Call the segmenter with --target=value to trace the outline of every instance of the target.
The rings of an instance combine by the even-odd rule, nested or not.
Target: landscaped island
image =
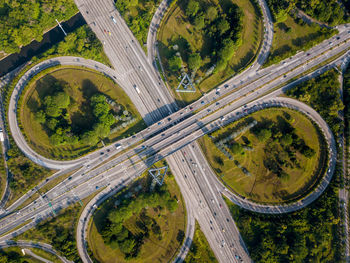
[[[174,257],[181,246],[184,238],[185,218],[185,213],[180,191],[172,174],[168,171],[164,183],[160,188],[158,185],[152,185],[152,177],[148,176],[144,176],[113,197],[107,200],[94,215],[89,234],[89,246],[93,255],[99,262],[113,263],[117,257],[119,262],[169,262]]]
[[[197,88],[201,91],[205,92],[211,89],[216,85],[245,67],[253,60],[258,49],[262,38],[262,24],[260,10],[258,4],[254,1],[247,1],[235,0],[229,1],[187,0],[179,0],[176,5],[172,6],[163,20],[159,32],[158,41],[158,45],[163,65],[165,69],[165,74],[171,87],[176,88],[181,79],[181,75],[188,74]],[[194,100],[201,96],[201,92],[197,91],[196,93],[182,93],[180,98],[186,102]]]
[[[298,199],[312,188],[323,173],[326,156],[323,144],[323,138],[313,123],[305,115],[289,109],[272,108],[259,111],[250,115],[245,118],[207,136],[200,140],[202,148],[210,163],[219,177],[227,186],[240,195],[254,201],[272,203],[279,203]]]
[[[100,140],[110,142],[121,136],[127,136],[143,127],[143,122],[136,109],[122,89],[111,80],[92,70],[68,67],[69,68],[57,68],[46,74],[30,84],[24,95],[20,113],[20,122],[31,147],[39,153],[52,158],[73,158],[88,152],[94,148]]]

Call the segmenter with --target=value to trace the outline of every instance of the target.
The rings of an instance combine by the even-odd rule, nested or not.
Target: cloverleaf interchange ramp
[[[83,4],[77,3],[82,12],[88,16],[87,20],[93,21],[96,25],[100,26],[100,31],[95,32],[100,39],[106,41],[105,50],[114,59],[109,59],[115,63],[114,67],[121,72],[117,76],[123,76],[124,80],[121,82],[121,86],[126,90],[130,98],[136,101],[135,105],[140,105],[139,111],[144,116],[147,123],[155,122],[169,113],[168,111],[176,108],[166,90],[163,97],[158,94],[164,94],[158,89],[161,85],[156,82],[156,74],[148,64],[144,55],[138,46],[132,38],[120,39],[110,39],[103,35],[103,27],[113,28],[114,26],[110,18],[111,13],[117,17],[120,24],[112,33],[113,37],[121,32],[126,33],[126,37],[131,35],[123,20],[118,17],[116,12],[111,4],[106,2],[105,9],[101,7],[97,7],[91,2],[88,1]],[[270,72],[266,69],[262,70],[261,74],[265,74],[264,80],[261,80],[262,77],[259,72],[252,72],[247,76],[243,76],[237,77],[232,80],[228,81],[230,87],[227,92],[234,90],[233,85],[241,86],[246,85],[243,90],[233,93],[235,95],[226,95],[222,100],[214,99],[215,93],[208,93],[204,99],[206,106],[214,101],[220,102],[218,107],[209,106],[215,113],[209,114],[205,108],[201,110],[202,106],[200,101],[196,102],[190,106],[199,111],[197,114],[184,120],[180,120],[184,117],[180,114],[183,110],[176,112],[169,116],[173,120],[169,123],[167,117],[162,120],[162,124],[160,128],[167,126],[176,121],[178,123],[168,130],[164,132],[164,138],[159,134],[152,138],[158,139],[165,142],[160,142],[160,147],[162,143],[166,143],[165,137],[171,139],[178,145],[174,146],[170,146],[170,153],[187,144],[192,139],[186,138],[184,133],[176,139],[176,134],[171,134],[170,129],[175,129],[177,125],[186,125],[195,119],[202,122],[204,117],[208,115],[208,130],[204,130],[203,126],[199,126],[194,123],[188,128],[196,128],[191,134],[186,136],[192,136],[193,140],[197,139],[195,132],[200,136],[206,131],[210,131],[210,123],[224,114],[233,110],[258,97],[258,94],[254,93],[254,89],[261,86],[268,91],[269,90],[291,78],[288,73],[288,78],[281,77],[284,73],[289,72],[291,68],[295,68],[297,63],[301,64],[310,58],[302,57],[303,53],[296,58],[299,59],[288,63],[290,68],[284,66],[282,67],[278,65],[269,68]],[[220,218],[216,220],[213,216],[213,210],[219,212],[218,203],[212,205],[207,201],[211,196],[221,195],[208,184],[199,185],[194,179],[195,175],[190,183],[186,183],[183,177],[184,168],[188,172],[192,171],[190,165],[181,165],[182,169],[179,173],[174,172],[176,179],[181,188],[183,195],[186,196],[184,192],[191,194],[194,204],[186,204],[194,207],[197,219],[200,220],[200,224],[205,233],[209,233],[207,237],[212,248],[215,247],[214,252],[220,261],[225,262],[233,258],[234,255],[231,249],[225,247],[221,253],[216,244],[223,239],[236,242],[235,246],[238,248],[240,254],[248,260],[245,252],[244,246],[237,230],[234,229],[235,227],[234,223],[226,224],[224,214],[228,212],[227,209],[219,214]],[[111,182],[118,182],[120,185],[120,180],[127,180],[125,178],[133,177],[138,173],[147,168],[147,161],[136,163],[137,166],[141,166],[141,168],[127,174],[126,170],[120,173],[112,172],[107,172],[111,175],[102,175],[106,177],[101,180],[107,185]],[[177,151],[173,156],[169,156],[168,161],[173,171],[178,170],[178,165],[181,159],[186,159],[185,152]],[[65,185],[70,185],[77,184],[75,194],[81,194],[77,189],[87,188],[86,185],[79,186],[83,183],[82,179],[77,180],[75,179]],[[95,184],[100,186],[100,180],[96,179],[87,181],[89,188],[93,188],[88,191],[81,191],[86,194],[97,190],[94,189]],[[132,62],[126,61],[122,55],[117,55],[127,53],[132,57],[126,50],[132,50],[136,52],[136,57],[133,58]],[[208,219],[216,221],[215,228],[219,230],[216,236],[210,233],[209,224]],[[336,54],[348,48],[347,42],[345,43],[330,52]],[[154,82],[157,89],[153,90],[153,101],[145,97],[152,96],[145,86],[153,87]],[[157,153],[157,157],[152,159],[162,158],[168,154],[169,148]],[[140,88],[141,92],[140,96],[132,89],[132,85],[135,81]],[[156,99],[158,95],[163,100],[171,106],[161,106]],[[134,67],[123,69],[126,71],[121,71],[121,65],[125,64],[129,66],[133,63],[135,63]],[[225,225],[226,228],[233,231],[226,231],[224,235],[220,230],[220,225]],[[315,65],[325,60],[326,56],[315,59]],[[320,48],[320,55],[330,47],[326,45]],[[43,211],[49,210],[47,203],[43,202],[39,205],[44,205]],[[100,158],[90,158],[89,160],[91,163],[98,162]],[[299,69],[301,73],[305,69],[312,68],[312,62],[303,69]],[[145,66],[149,70],[140,71],[138,66]],[[156,124],[150,127],[152,132],[158,129]],[[187,154],[192,151],[189,146],[184,148]],[[59,202],[66,202],[62,196],[58,196]],[[206,219],[201,214],[201,209],[205,209]],[[341,34],[340,42],[348,38]],[[134,139],[141,140],[142,138],[141,133]],[[146,78],[150,78],[154,81],[143,82]],[[204,170],[201,174],[209,178]],[[64,189],[59,191],[62,194],[66,194]],[[235,101],[235,105],[229,105],[231,101]],[[92,10],[100,12],[97,16]],[[81,161],[82,165],[88,159],[85,159]],[[191,189],[198,189],[193,194]],[[187,115],[192,115],[192,112],[186,112]],[[154,109],[160,106],[162,110]],[[225,104],[230,106],[222,108]],[[251,82],[255,78],[257,82]],[[70,197],[68,194],[68,199],[72,197],[72,193]],[[220,200],[218,196],[214,199]],[[84,158],[89,158],[87,154]],[[192,208],[187,206],[187,210]],[[242,100],[241,97],[246,94]],[[62,203],[59,205],[68,205]],[[173,162],[171,158],[175,158]],[[95,28],[92,23],[92,28]],[[299,73],[296,70],[295,74]],[[155,145],[150,146],[155,148]],[[140,74],[142,77],[137,76]],[[253,76],[249,76],[251,73]],[[146,130],[144,134],[148,131]]]

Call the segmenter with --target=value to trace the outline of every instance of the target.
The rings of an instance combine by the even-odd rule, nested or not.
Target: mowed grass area
[[[34,114],[40,105],[42,100],[48,93],[51,85],[57,81],[67,83],[69,87],[67,91],[72,101],[68,109],[68,112],[73,125],[90,129],[93,122],[93,117],[89,109],[87,98],[96,93],[103,93],[118,103],[123,105],[137,120],[133,124],[114,133],[109,135],[103,142],[109,143],[119,139],[124,136],[128,136],[146,127],[136,108],[123,90],[110,79],[95,71],[88,69],[76,67],[62,67],[44,75],[32,84],[23,95],[23,102],[20,109],[19,118],[25,136],[30,146],[38,153],[46,157],[56,159],[70,159],[79,157],[102,145],[100,142],[97,146],[85,145],[81,143],[71,144],[67,144],[60,146],[53,146],[50,142],[47,133],[42,125],[35,120]]]
[[[176,43],[179,47],[179,51],[182,55],[187,52],[184,42],[182,38],[186,39],[195,52],[200,52],[204,63],[209,62],[209,58],[205,59],[206,56],[210,56],[212,51],[204,31],[196,31],[193,26],[188,21],[186,16],[180,6],[181,2],[171,8],[163,19],[158,35],[158,45],[163,67],[165,68],[165,74],[168,80],[168,83],[173,90],[177,99],[186,104],[198,99],[202,94],[212,89],[217,85],[237,73],[251,63],[258,51],[263,36],[262,21],[255,6],[252,1],[246,0],[226,0],[222,1],[216,0],[207,0],[208,3],[212,3],[217,6],[221,3],[231,2],[237,5],[244,12],[242,35],[242,45],[240,45],[224,71],[210,75],[202,80],[199,84],[195,86],[197,90],[195,93],[179,93],[175,92],[179,82],[178,76],[176,76],[168,69],[168,60],[171,55],[171,47]],[[205,73],[206,69],[201,68],[196,72],[200,76],[205,77]]]
[[[195,263],[199,262],[204,263],[214,263],[218,262],[205,236],[201,230],[199,225],[197,221],[196,223],[196,229],[195,231],[193,240],[189,251],[184,261],[186,263]]]
[[[167,186],[168,190],[172,196],[176,196],[178,202],[178,206],[175,212],[171,213],[166,209],[161,210],[154,208],[149,208],[145,207],[146,215],[154,219],[160,227],[162,235],[162,240],[159,240],[151,231],[149,237],[144,239],[145,242],[142,246],[140,252],[136,258],[125,259],[124,254],[117,248],[113,249],[109,246],[105,244],[103,239],[100,233],[104,220],[109,211],[116,209],[114,206],[116,200],[120,200],[120,198],[130,191],[134,194],[131,198],[137,198],[137,193],[133,192],[139,184],[143,187],[141,191],[146,191],[145,186],[149,187],[149,183],[150,177],[144,176],[135,182],[123,191],[119,193],[115,196],[107,200],[98,210],[95,214],[89,229],[88,243],[94,257],[97,261],[102,263],[127,262],[140,262],[144,263],[167,262],[171,262],[174,257],[177,253],[182,244],[186,224],[184,203],[179,189],[173,176],[168,173],[164,182]],[[135,222],[140,221],[140,214],[135,214],[123,223],[132,233],[136,235],[141,231]]]
[[[318,130],[308,118],[300,113],[289,109],[281,109],[273,108],[259,111],[252,114],[235,123],[228,125],[220,134],[226,132],[229,134],[248,120],[255,119],[258,123],[265,122],[276,122],[287,113],[292,117],[292,123],[290,123],[294,129],[294,133],[300,138],[304,140],[306,145],[313,149],[315,152],[314,156],[308,158],[297,151],[295,156],[299,165],[287,166],[282,169],[289,175],[289,178],[284,180],[266,168],[266,162],[271,153],[270,151],[274,150],[280,158],[285,158],[286,153],[279,142],[260,141],[250,129],[237,137],[233,140],[243,146],[247,140],[251,142],[251,150],[244,149],[244,154],[233,154],[234,160],[229,160],[214,144],[211,138],[208,135],[200,139],[200,145],[209,162],[219,178],[232,190],[240,195],[257,202],[268,203],[279,203],[294,200],[305,194],[314,184],[320,177],[324,159],[324,155],[321,146],[322,140],[319,136]],[[242,172],[244,167],[251,175]],[[238,161],[241,166],[240,169],[235,162]],[[224,162],[218,162],[219,158]]]
[[[330,30],[321,27],[315,23],[309,25],[306,23],[298,24],[294,18],[290,15],[287,15],[287,19],[285,21],[278,23],[274,23],[274,35],[271,49],[270,54],[264,66],[267,66],[278,62],[282,60],[295,54],[297,51],[302,50],[305,45],[305,42],[315,41],[315,44],[322,42],[324,38],[322,36],[326,32],[330,32]]]

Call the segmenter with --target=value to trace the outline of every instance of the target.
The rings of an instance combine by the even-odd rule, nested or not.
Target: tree
[[[197,30],[199,30],[203,29],[204,25],[205,27],[205,22],[204,15],[202,14],[199,15],[197,14],[194,19],[194,25]]]
[[[285,145],[287,146],[292,144],[293,143],[293,139],[291,134],[287,134],[283,135],[280,139],[280,142]]]
[[[175,55],[176,56],[174,56],[168,60],[168,62],[169,66],[172,71],[177,71],[181,68],[182,64],[182,62],[181,58]]]
[[[267,140],[271,137],[272,133],[271,135],[271,130],[267,129],[260,129],[262,130],[258,131],[256,135],[259,140],[263,142]]]
[[[62,135],[60,135],[56,133],[52,135],[52,137],[51,135],[49,139],[51,144],[55,145],[58,146],[56,145],[61,145],[64,141]]]
[[[66,109],[69,106],[70,102],[70,98],[68,94],[64,92],[57,92],[52,96],[52,100],[51,101],[52,105],[62,109]]]
[[[201,65],[202,60],[200,54],[198,53],[193,53],[189,56],[188,61],[188,65],[191,70],[197,70]]]
[[[125,239],[123,242],[119,243],[119,249],[125,254],[131,254],[131,253],[133,250],[135,246],[136,245],[134,240],[132,239]]]
[[[211,21],[213,21],[217,18],[218,14],[217,8],[214,6],[210,6],[206,11],[206,18]]]
[[[95,132],[93,131],[88,131],[84,133],[81,137],[81,142],[85,144],[91,145],[95,145],[98,141],[98,138]]]
[[[194,17],[197,13],[199,9],[199,7],[200,7],[198,2],[194,0],[189,0],[189,1],[186,8],[185,14],[189,17]]]
[[[110,131],[110,126],[104,124],[104,123],[98,122],[100,123],[96,123],[93,127],[94,134],[99,138],[101,139],[107,137],[109,135]]]
[[[242,145],[236,142],[232,144],[231,149],[232,153],[235,154],[241,154],[243,153],[243,149]]]
[[[223,19],[219,19],[216,24],[217,29],[220,35],[222,35],[227,32],[230,28],[230,24],[229,23],[226,19],[222,18]]]
[[[35,114],[35,120],[40,123],[42,124],[46,122],[46,114],[41,110],[39,111]]]
[[[51,118],[47,120],[46,124],[47,128],[48,128],[52,131],[55,131],[56,128],[58,123],[58,120],[54,118]]]

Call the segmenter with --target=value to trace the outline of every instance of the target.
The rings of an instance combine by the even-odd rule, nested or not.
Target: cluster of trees
[[[178,205],[175,199],[170,194],[167,189],[165,184],[159,188],[155,188],[158,190],[151,192],[144,192],[139,194],[136,199],[124,199],[117,209],[109,211],[104,221],[101,233],[105,243],[111,247],[119,250],[124,253],[126,258],[133,258],[137,257],[139,253],[145,238],[148,238],[151,231],[160,241],[162,238],[162,234],[161,229],[156,220],[148,216],[145,207],[152,208],[156,208],[160,210],[167,209],[171,212],[173,212],[177,209]],[[124,222],[134,215],[139,215],[136,224],[138,231],[137,235],[133,234],[124,224]]]
[[[110,107],[106,101],[106,97],[101,94],[94,94],[90,99],[90,106],[91,104],[93,114],[95,118],[95,122],[92,126],[92,129],[83,133],[81,137],[81,141],[85,144],[95,145],[100,139],[107,137],[110,133],[111,126],[116,122],[113,115],[110,111]]]
[[[78,263],[82,262],[78,254],[75,236],[75,227],[78,219],[75,215],[79,214],[79,209],[82,207],[78,204],[76,204],[62,211],[58,216],[51,219],[41,222],[32,229],[24,233],[23,234],[23,238],[35,241],[39,241],[48,240],[48,244],[49,242],[57,252],[58,251],[69,260]]]
[[[74,144],[80,142],[89,145],[95,145],[99,140],[108,136],[111,130],[111,126],[115,123],[115,119],[108,104],[104,95],[98,94],[93,95],[89,100],[89,104],[91,108],[91,111],[94,117],[94,121],[91,125],[92,129],[87,130],[81,129],[72,129],[72,123],[68,109],[71,101],[70,96],[67,94],[65,84],[58,82],[56,82],[52,89],[53,93],[44,97],[41,106],[35,114],[35,119],[45,127],[48,133],[50,141],[53,145]]]
[[[233,204],[229,203],[231,213],[240,231],[247,246],[253,261],[262,263],[279,262],[341,262],[340,243],[342,239],[338,230],[339,221],[340,221],[337,209],[338,205],[338,196],[336,187],[331,183],[321,197],[305,208],[297,212],[279,215],[266,215],[255,213],[239,208]]]
[[[56,25],[57,25],[55,19],[62,20],[66,20],[73,16],[78,11],[74,1],[68,0],[57,0],[53,1],[39,0],[25,1],[27,0],[20,0],[10,1],[2,0],[0,3],[0,49],[8,53],[18,52],[20,47],[28,44],[33,40],[42,41],[42,36],[44,31]]]
[[[3,250],[0,250],[0,263],[27,263],[28,261],[19,253],[15,251],[11,251],[7,252]]]
[[[39,57],[45,57],[51,55],[75,55],[84,57],[99,61],[106,64],[109,64],[109,62],[105,55],[103,51],[103,47],[101,43],[97,38],[94,33],[89,27],[88,24],[80,27],[73,32],[69,33],[64,40],[53,46]]]
[[[280,178],[285,180],[289,179],[289,176],[285,170],[288,168],[301,168],[296,153],[298,152],[308,158],[315,156],[315,150],[306,145],[305,141],[298,136],[295,132],[295,128],[289,122],[293,120],[288,113],[284,112],[284,117],[278,116],[276,122],[266,119],[262,122],[259,122],[255,127],[250,130],[254,133],[258,140],[264,143],[264,151],[265,155],[264,160],[264,165],[267,169]]]
[[[334,0],[316,0],[312,1],[306,0],[296,0],[297,7],[301,9],[307,14],[319,21],[324,22],[332,26],[339,24],[345,23],[350,21],[346,11],[341,5],[340,1]]]
[[[340,130],[341,124],[341,120],[338,116],[338,112],[345,108],[340,98],[339,94],[339,90],[340,84],[338,80],[338,74],[335,70],[331,70],[318,77],[302,83],[288,91],[287,90],[287,95],[291,96],[304,102],[312,107],[323,117],[330,127],[336,136],[337,136]]]
[[[145,0],[116,0],[115,4],[117,8],[122,15],[128,25],[130,29],[133,33],[142,46],[147,43],[147,36],[150,23],[155,12],[161,0],[151,0],[153,1]],[[137,15],[134,15],[136,9],[137,11]],[[131,9],[133,9],[131,13]]]
[[[319,21],[324,22],[330,25],[334,25],[343,23],[349,21],[349,17],[347,15],[345,11],[337,0],[317,0],[313,1],[305,0],[267,0],[270,9],[275,21],[280,22],[286,19],[291,10],[297,7],[313,18]]]
[[[182,5],[185,6],[184,12],[188,20],[194,27],[196,31],[202,31],[205,35],[210,43],[211,54],[210,55],[211,64],[216,64],[216,70],[221,71],[225,69],[229,60],[232,58],[236,49],[241,45],[242,41],[241,35],[242,29],[243,12],[236,4],[230,3],[224,8],[221,5],[217,6],[205,0],[184,0]],[[187,57],[187,64],[191,70],[196,70],[201,66],[202,58],[199,52],[193,50],[193,47],[190,47],[190,51]]]
[[[16,143],[12,142],[11,147],[7,152],[9,158],[7,162],[8,168],[12,176],[11,181],[10,179],[9,185],[13,194],[13,196],[17,196],[23,193],[23,194],[40,180],[46,176],[50,171],[34,163],[24,156],[15,144]]]

